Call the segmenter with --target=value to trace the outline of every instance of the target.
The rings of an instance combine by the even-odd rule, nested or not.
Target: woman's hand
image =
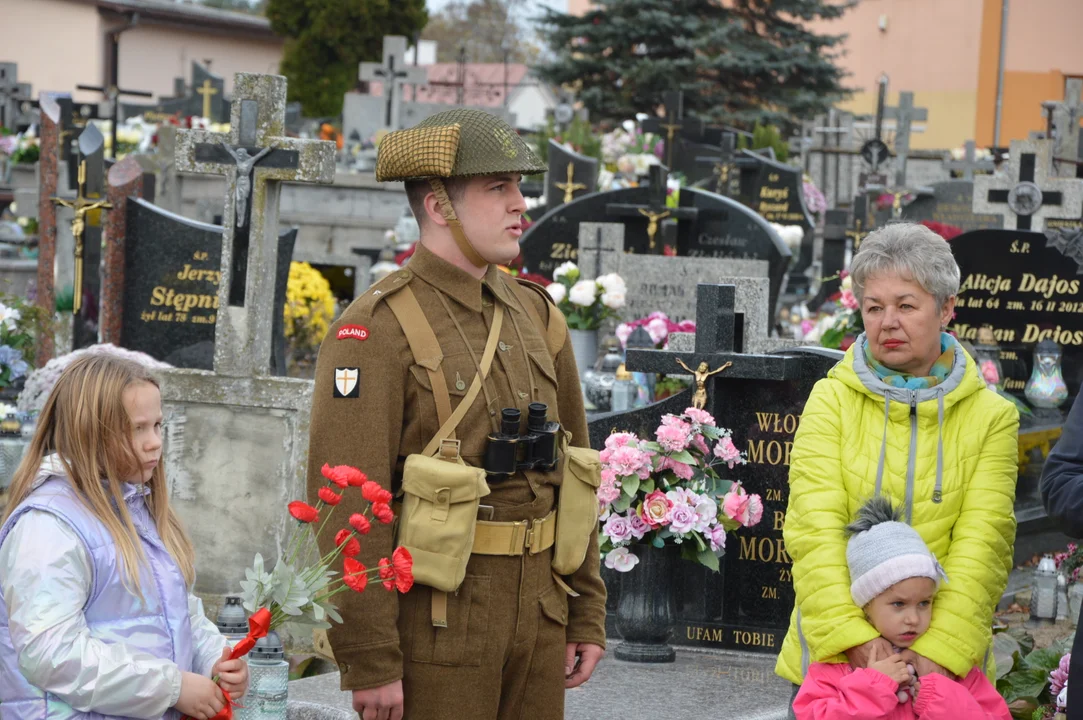
[[[890,642],[880,636],[861,645],[851,648],[845,652],[852,668],[856,670],[869,667],[869,659],[874,647],[876,650],[876,657],[883,658],[887,658],[894,654],[893,648]]]

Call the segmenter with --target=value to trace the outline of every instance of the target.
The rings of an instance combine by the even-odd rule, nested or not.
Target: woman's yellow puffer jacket
[[[783,537],[793,563],[796,606],[775,672],[799,685],[810,662],[847,662],[843,652],[879,636],[851,599],[844,530],[865,501],[878,492],[893,499],[944,566],[948,579],[936,597],[930,629],[914,643],[913,650],[962,677],[978,664],[994,674],[991,646],[991,618],[1011,570],[1016,525],[1013,511],[1017,471],[1018,412],[1011,403],[985,387],[973,359],[955,342],[955,361],[950,375],[936,387],[914,391],[885,385],[866,364],[863,334],[825,378],[816,384],[805,407],[792,449],[789,502]]]

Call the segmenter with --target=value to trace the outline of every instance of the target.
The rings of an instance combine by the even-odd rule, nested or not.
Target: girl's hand
[[[882,673],[901,686],[910,684],[912,677],[901,654],[893,654],[883,660],[878,660],[878,646],[873,645],[869,655],[867,667]]]
[[[225,699],[220,688],[211,679],[195,673],[185,672],[182,675],[182,682],[180,698],[174,707],[181,713],[197,720],[209,720],[225,707]]]
[[[244,695],[247,689],[249,672],[246,662],[242,659],[228,660],[231,650],[228,646],[223,651],[222,657],[216,662],[211,672],[212,677],[219,676],[219,686],[230,694],[231,698],[235,699]]]

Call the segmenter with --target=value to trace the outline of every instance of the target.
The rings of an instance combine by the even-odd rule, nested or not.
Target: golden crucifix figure
[[[707,378],[723,371],[732,365],[732,362],[727,362],[714,370],[708,370],[708,366],[705,361],[700,363],[695,371],[691,370],[680,358],[676,358],[676,362],[689,373],[693,375],[696,383],[696,389],[693,396],[693,407],[700,409],[705,409],[707,402],[707,395],[705,384]]]
[[[853,250],[856,251],[859,247],[861,242],[867,233],[862,232],[863,223],[861,219],[855,219],[855,229],[846,231],[845,235],[853,240]]]
[[[572,202],[575,190],[582,190],[587,189],[586,185],[573,182],[574,176],[574,162],[569,162],[567,166],[567,179],[566,183],[554,183],[554,186],[564,191],[564,197],[563,202],[566,204]]]
[[[105,200],[92,201],[85,197],[85,188],[87,164],[85,160],[79,164],[78,177],[79,188],[77,198],[73,201],[55,197],[51,199],[55,204],[71,208],[75,214],[72,223],[72,233],[74,241],[75,274],[73,289],[73,314],[77,314],[81,311],[82,295],[84,241],[83,236],[86,224],[85,216],[91,211],[101,209],[111,209],[112,205]]]
[[[648,226],[647,230],[650,250],[654,250],[656,245],[655,241],[655,237],[657,233],[659,221],[667,217],[671,214],[669,210],[659,213],[653,213],[646,209],[640,208],[638,212],[648,219]]]
[[[214,87],[209,79],[205,79],[204,84],[195,91],[203,97],[203,117],[208,118],[210,117],[211,109],[211,97],[217,94],[218,90]]]
[[[894,198],[892,208],[892,214],[893,218],[901,218],[902,208],[902,198],[908,193],[905,191],[899,191],[893,193]]]

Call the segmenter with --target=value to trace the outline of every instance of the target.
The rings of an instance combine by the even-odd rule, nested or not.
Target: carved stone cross
[[[272,316],[278,309],[274,304],[278,245],[278,209],[282,181],[330,183],[334,179],[336,150],[334,142],[288,138],[284,136],[287,81],[282,76],[236,73],[234,83],[234,100],[231,107],[231,128],[228,134],[197,130],[180,130],[177,137],[176,166],[180,172],[224,175],[227,180],[223,221],[224,229],[218,315],[216,319],[215,372],[235,376],[267,375],[270,370]]]
[[[896,123],[894,143],[894,149],[896,156],[896,176],[895,183],[897,187],[906,187],[906,168],[910,146],[911,125],[913,121],[925,122],[928,117],[928,109],[913,106],[913,92],[900,92],[898,106],[884,108],[884,118],[895,119]]]
[[[1041,139],[1031,140],[1012,140],[1010,148],[1010,155],[1005,168],[1005,179],[987,174],[974,179],[973,211],[977,214],[999,214],[1005,217],[1005,227],[1011,229],[1044,231],[1048,220],[1078,220],[1083,213],[1083,180],[1055,177],[1051,172],[1054,141]]]
[[[960,171],[964,180],[973,180],[975,171],[992,172],[995,168],[995,164],[992,159],[976,160],[976,143],[972,140],[967,140],[964,145],[964,157],[961,161],[952,159],[950,153],[945,157],[944,168],[950,171]]]
[[[1063,177],[1077,177],[1077,169],[1079,165],[1079,144],[1080,120],[1083,115],[1083,104],[1081,104],[1081,93],[1083,93],[1083,78],[1066,78],[1065,83],[1064,101],[1042,102],[1043,114],[1047,121],[1047,136],[1053,139],[1055,143],[1053,152],[1054,164],[1057,174]]]
[[[384,125],[391,130],[400,129],[401,98],[403,85],[425,85],[428,79],[428,72],[425,68],[406,65],[405,58],[407,39],[403,36],[384,36],[383,41],[383,59],[381,63],[365,62],[360,63],[360,80],[368,82],[380,82],[383,86],[383,92],[386,102]]]

